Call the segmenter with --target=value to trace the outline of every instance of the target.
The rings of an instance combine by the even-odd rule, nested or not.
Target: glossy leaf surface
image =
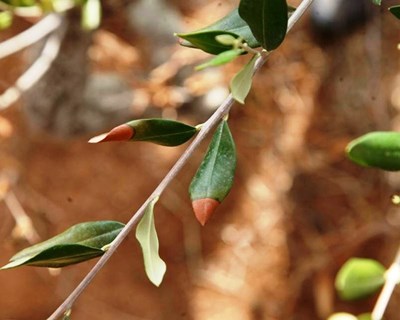
[[[374,293],[381,288],[385,281],[385,267],[376,261],[371,259],[353,258],[345,263],[339,271],[336,278],[335,285],[340,297],[344,300],[353,300],[366,297]]]
[[[288,22],[288,8],[286,0],[241,0],[239,7],[239,14],[243,20],[245,20],[249,26],[254,36],[261,45],[261,46],[269,51],[276,49],[283,41],[286,35]]]
[[[196,216],[200,222],[204,225],[210,217],[218,204],[222,202],[229,192],[233,184],[234,174],[236,166],[236,149],[233,139],[226,121],[222,121],[218,127],[209,146],[205,156],[190,185],[189,192],[193,203],[199,203],[199,201],[206,201],[206,205],[194,206]],[[209,204],[211,200],[211,206]]]
[[[400,170],[400,132],[371,132],[360,137],[350,142],[346,148],[347,156],[354,162],[362,166],[374,167],[390,171],[396,171]]]
[[[158,198],[152,201],[147,207],[143,216],[137,227],[136,232],[136,237],[139,242],[142,249],[144,260],[145,270],[147,275],[149,279],[154,285],[159,286],[161,283],[163,278],[166,271],[166,265],[164,261],[160,258],[159,253],[159,243],[154,221],[154,206],[158,199]]]
[[[181,45],[200,49],[207,53],[214,54],[219,54],[223,52],[231,49],[233,47],[230,45],[225,45],[216,40],[216,37],[222,35],[230,35],[238,39],[238,35],[227,31],[215,30],[207,30],[205,31],[182,34],[178,34],[176,35],[187,41],[180,41]]]
[[[154,118],[156,119],[141,119],[132,121],[114,128],[110,132],[94,137],[88,141],[91,143],[95,143],[111,141],[144,141],[166,146],[176,146],[186,142],[197,132],[196,127],[172,120],[160,119]]]
[[[244,52],[243,50],[239,49],[233,49],[231,50],[225,51],[219,54],[212,59],[204,63],[197,66],[196,66],[195,70],[200,70],[204,69],[208,67],[213,67],[225,64],[232,61]]]
[[[139,120],[135,120],[127,123],[127,124],[134,129],[134,135],[132,139],[134,141],[144,141],[151,142],[162,145],[167,146],[176,146],[186,142],[198,131],[195,127],[179,122],[170,120],[160,119],[143,119]]]
[[[184,46],[199,48],[204,51],[213,54],[218,54],[224,51],[231,49],[232,45],[223,45],[215,39],[216,36],[226,34],[234,36],[236,38],[242,38],[251,48],[259,47],[260,43],[255,39],[247,23],[239,16],[237,7],[224,17],[216,22],[204,28],[185,34],[178,34],[176,35],[187,41],[179,42]]]
[[[258,56],[256,54],[234,77],[231,81],[230,86],[231,93],[234,99],[241,104],[245,104],[245,99],[250,91],[252,83],[253,71],[256,60]]]
[[[103,254],[103,247],[111,243],[123,228],[124,224],[114,221],[95,221],[93,222],[87,222],[78,224],[68,229],[62,233],[54,237],[23,250],[18,253],[11,258],[9,263],[1,269],[7,269],[23,265],[47,267],[61,267],[85,261]]]
[[[389,11],[398,19],[400,19],[400,5],[395,5],[397,6],[393,6],[389,8]]]

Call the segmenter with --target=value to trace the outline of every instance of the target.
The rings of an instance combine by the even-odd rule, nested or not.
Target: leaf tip
[[[133,128],[126,124],[124,124],[116,127],[107,133],[102,134],[94,137],[87,142],[92,143],[97,143],[111,141],[127,141],[131,139],[134,135],[135,132]]]
[[[192,204],[193,209],[197,220],[199,221],[202,226],[204,226],[210,218],[220,203],[216,200],[211,198],[201,198],[203,199],[198,199],[193,201]]]

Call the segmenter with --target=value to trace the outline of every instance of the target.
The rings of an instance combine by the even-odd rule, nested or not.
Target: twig
[[[29,68],[25,72],[25,73],[18,78],[14,86],[10,87],[4,91],[4,93],[0,95],[0,111],[5,109],[13,104],[20,98],[21,94],[34,86],[43,76],[47,72],[58,55],[65,32],[66,27],[62,23],[59,25],[60,29],[53,32],[46,41],[44,47],[39,56]],[[59,18],[61,23],[64,19]]]
[[[376,304],[371,315],[372,320],[380,320],[382,319],[388,305],[389,301],[396,286],[400,281],[400,247],[399,247],[394,261],[386,273],[386,280],[383,288],[379,296]]]
[[[4,198],[4,201],[15,221],[16,225],[15,230],[28,240],[29,243],[33,244],[41,240],[33,225],[32,221],[25,211],[15,195],[12,191],[8,191]]]
[[[60,15],[52,13],[48,15],[28,29],[22,32],[15,36],[10,39],[0,43],[0,60],[19,51],[39,41],[57,29],[62,23],[62,19]]]
[[[174,165],[154,191],[128,222],[112,243],[105,254],[99,260],[96,264],[75,289],[67,298],[47,320],[56,320],[63,315],[66,310],[71,309],[72,305],[106,263],[122,242],[142,217],[147,206],[154,198],[159,197],[188,161],[190,157],[212,129],[224,116],[228,114],[230,109],[234,102],[232,95],[229,95],[210,118],[205,122],[200,131],[193,141]],[[289,20],[287,32],[289,31],[304,13],[313,0],[303,0]],[[254,73],[258,71],[267,60],[270,55],[261,55],[257,60],[254,67]]]

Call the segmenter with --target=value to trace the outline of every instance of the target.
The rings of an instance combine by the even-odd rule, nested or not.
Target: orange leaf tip
[[[193,209],[196,217],[202,226],[204,226],[210,218],[220,203],[216,200],[211,198],[201,198],[203,199],[198,199],[193,201],[192,204]]]
[[[131,139],[134,135],[135,132],[133,128],[126,124],[122,124],[114,128],[110,131],[108,133],[104,133],[99,135],[92,138],[87,142],[91,143],[95,143],[111,141],[127,141]]]

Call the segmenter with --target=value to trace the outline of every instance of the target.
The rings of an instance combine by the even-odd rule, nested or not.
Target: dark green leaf
[[[148,205],[142,218],[137,227],[136,232],[136,237],[140,244],[142,249],[144,260],[145,270],[147,275],[149,279],[154,285],[159,286],[161,283],[163,278],[166,271],[166,265],[164,261],[160,258],[159,253],[159,243],[154,221],[154,206],[158,199],[156,198]]]
[[[285,37],[287,31],[288,17],[288,8],[286,0],[241,0],[239,7],[239,14],[243,20],[245,20],[249,26],[254,36],[262,46],[269,51],[276,49],[281,44]]]
[[[111,141],[145,141],[167,146],[176,146],[184,143],[190,139],[197,132],[197,128],[180,122],[162,119],[138,119],[113,128],[110,132],[94,137],[88,141],[91,143],[95,143]]]
[[[177,36],[187,41],[188,42],[180,42],[180,44],[184,46],[188,46],[200,49],[208,53],[213,54],[219,54],[232,48],[232,46],[223,44],[217,41],[216,37],[220,35],[231,35],[236,38],[239,37],[233,33],[225,31],[215,30],[210,31],[204,31],[192,33],[182,34],[177,34]]]
[[[233,98],[240,103],[244,105],[244,101],[248,94],[251,88],[252,82],[253,73],[255,63],[258,56],[256,54],[234,77],[231,81],[230,88]]]
[[[396,6],[389,7],[390,12],[398,19],[400,19],[400,5],[396,5]]]
[[[340,297],[345,300],[353,300],[366,297],[374,293],[381,288],[385,281],[385,267],[375,260],[358,258],[352,258],[345,263],[339,271],[336,278],[335,285]]]
[[[400,132],[371,132],[356,139],[349,143],[346,149],[348,157],[354,162],[363,166],[379,168],[390,171],[396,171],[400,170]]]
[[[212,54],[218,54],[233,47],[230,45],[223,45],[215,39],[216,36],[226,34],[231,35],[236,38],[242,38],[250,47],[254,48],[260,46],[259,42],[255,39],[247,23],[239,16],[237,7],[226,16],[214,23],[204,28],[190,33],[182,34],[176,34],[181,38],[186,40],[187,42],[184,41],[180,43],[185,46],[195,47]]]
[[[212,59],[200,65],[199,65],[194,69],[199,70],[200,70],[204,69],[208,67],[212,67],[222,65],[232,61],[244,52],[242,49],[233,49],[221,53],[216,56]]]
[[[211,198],[216,200],[222,202],[229,192],[232,186],[236,164],[236,150],[234,142],[228,126],[227,121],[222,121],[215,133],[204,158],[190,185],[190,195],[192,200],[207,198]]]
[[[176,146],[184,143],[190,139],[198,131],[195,127],[179,122],[170,120],[160,119],[143,119],[139,120],[135,120],[127,123],[135,132],[132,138],[133,141],[144,141],[151,142],[162,145],[167,146]]]
[[[78,263],[101,255],[105,252],[101,248],[111,243],[123,228],[124,224],[114,221],[96,221],[92,222],[87,222],[78,224],[68,229],[62,233],[54,237],[23,250],[18,253],[11,258],[9,263],[0,269],[7,269],[23,265],[47,267],[62,267],[68,265]]]

